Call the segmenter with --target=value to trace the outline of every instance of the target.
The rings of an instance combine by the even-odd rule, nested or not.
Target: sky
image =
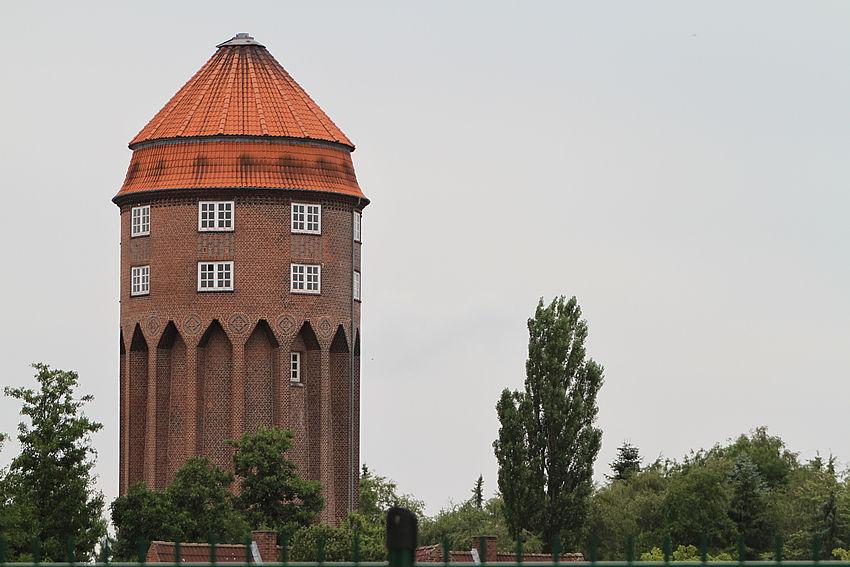
[[[97,452],[98,485],[109,503],[118,493],[119,210],[110,200],[122,185],[131,154],[126,144],[215,51],[215,45],[246,31],[266,47],[358,147],[352,156],[361,188],[372,201],[363,214],[361,462],[426,503],[429,515],[468,498],[480,473],[488,496],[497,490],[497,464],[491,448],[500,428],[494,408],[502,390],[523,388],[528,320],[540,299],[576,295],[589,326],[588,355],[606,368],[597,424],[605,432],[594,478],[603,483],[618,446],[630,441],[649,462],[660,456],[677,459],[764,425],[804,459],[833,454],[845,465],[850,458],[850,2],[505,2],[497,1],[365,2],[249,1],[52,2],[0,0],[0,186],[5,204],[0,232],[0,386],[35,387],[33,361],[80,372],[79,393],[95,395],[84,411],[105,427],[91,438]],[[15,435],[20,402],[0,397],[0,431]],[[7,442],[0,456],[1,467],[17,454],[16,442]]]

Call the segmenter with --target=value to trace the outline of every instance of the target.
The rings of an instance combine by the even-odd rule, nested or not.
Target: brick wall
[[[116,200],[121,208],[121,385],[121,494],[137,480],[145,480],[149,487],[164,488],[188,456],[206,455],[220,466],[230,467],[231,448],[222,442],[261,425],[278,425],[295,431],[295,449],[288,456],[300,466],[303,476],[323,482],[328,503],[323,520],[343,517],[351,502],[356,506],[359,459],[359,353],[351,353],[352,337],[359,337],[360,303],[352,300],[352,270],[360,270],[360,245],[352,240],[352,212],[366,204],[356,197],[313,191],[250,189],[196,189],[126,194]],[[235,201],[233,232],[198,232],[198,204],[198,200]],[[234,291],[197,292],[198,261],[233,261]],[[290,233],[291,202],[322,204],[322,235]],[[290,262],[322,265],[320,295],[290,293]],[[131,206],[151,205],[151,235],[130,238]],[[130,296],[130,267],[150,265],[150,294]],[[303,352],[303,382],[289,382],[289,352]]]

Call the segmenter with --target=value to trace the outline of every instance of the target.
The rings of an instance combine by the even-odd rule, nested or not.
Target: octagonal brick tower
[[[223,443],[259,426],[277,425],[295,431],[295,448],[289,456],[299,465],[302,476],[323,482],[327,504],[323,520],[338,518],[357,506],[359,444],[360,218],[368,201],[359,188],[350,156],[354,145],[260,43],[245,33],[222,44],[208,61],[128,145],[133,153],[124,184],[113,200],[121,212],[121,257],[120,382],[121,386],[120,493],[139,480],[163,490],[189,456],[205,455],[221,467],[230,468],[231,447]]]

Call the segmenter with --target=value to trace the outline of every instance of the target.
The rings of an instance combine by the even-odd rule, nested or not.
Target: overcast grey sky
[[[491,445],[499,430],[494,407],[502,389],[522,387],[527,341],[526,321],[540,299],[576,295],[589,324],[588,354],[606,367],[598,424],[605,431],[596,476],[601,479],[621,442],[631,440],[650,461],[660,454],[674,458],[765,424],[804,458],[833,453],[846,463],[850,455],[850,2],[217,2],[23,2],[1,0],[0,182],[6,207],[0,225],[0,371],[3,385],[35,386],[29,363],[39,361],[81,373],[81,392],[97,396],[85,411],[106,426],[95,438],[101,487],[110,502],[117,494],[118,408],[119,214],[110,200],[122,184],[131,153],[126,144],[214,52],[216,44],[247,31],[267,48],[357,145],[353,158],[362,189],[372,201],[364,215],[361,460],[428,504],[428,513],[467,498],[480,472],[488,495],[496,490],[497,468]],[[19,403],[1,399],[0,431],[15,434]],[[6,465],[18,448],[9,442],[0,455]]]

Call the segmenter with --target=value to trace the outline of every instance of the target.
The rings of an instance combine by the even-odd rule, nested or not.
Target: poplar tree
[[[592,427],[598,411],[596,398],[603,381],[603,367],[585,356],[585,342],[588,330],[575,297],[567,300],[561,295],[547,307],[540,299],[534,318],[528,320],[529,340],[524,391],[504,390],[496,407],[501,426],[494,448],[499,464],[498,485],[503,498],[506,522],[514,538],[524,530],[541,535],[546,550],[550,551],[554,535],[560,535],[563,550],[570,550],[578,545],[581,530],[588,512],[588,501],[592,491],[593,464],[601,445],[602,430]]]

